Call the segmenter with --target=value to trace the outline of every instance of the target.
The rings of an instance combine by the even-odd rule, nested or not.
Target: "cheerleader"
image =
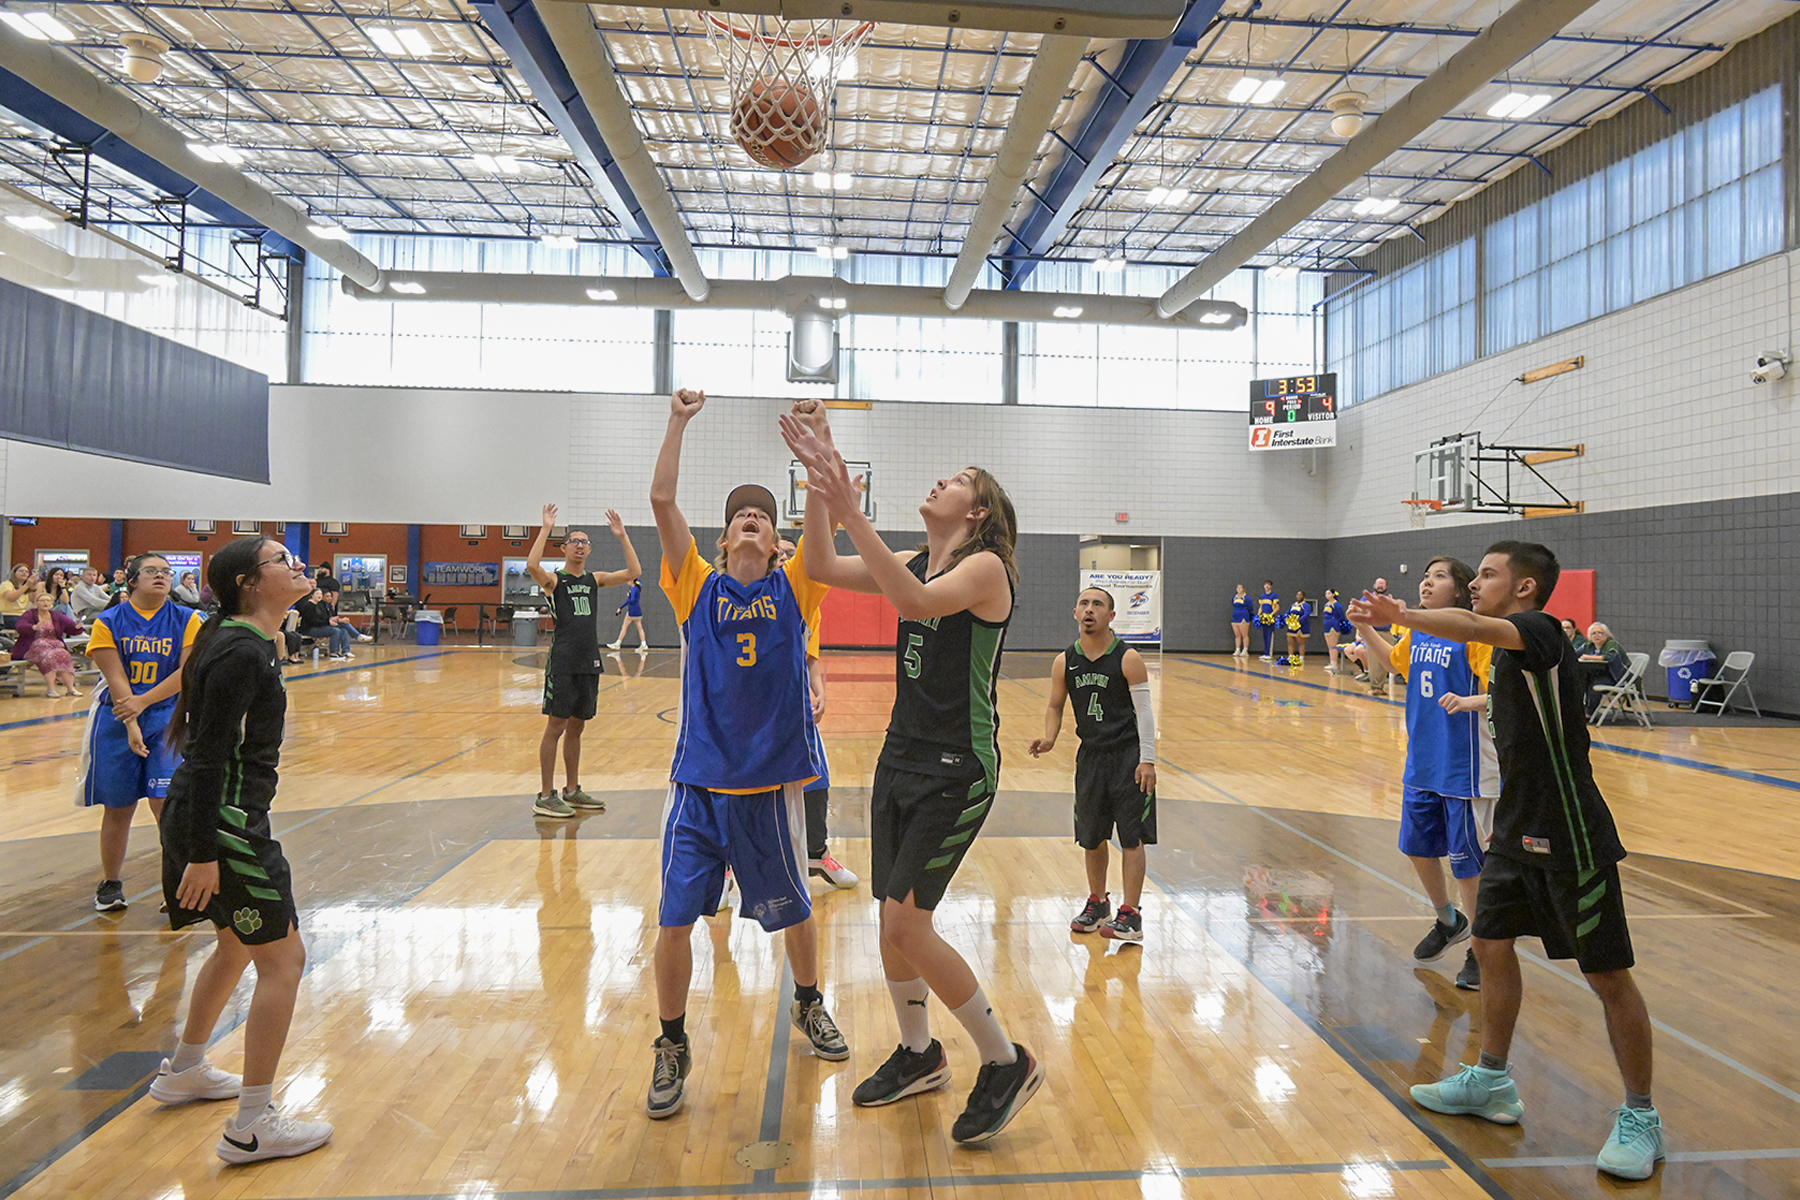
[[[1279,612],[1279,598],[1271,580],[1264,580],[1263,590],[1256,602],[1256,621],[1261,630],[1263,649],[1260,661],[1273,662],[1272,648]]]
[[[1234,640],[1233,657],[1247,657],[1249,646],[1249,628],[1251,617],[1251,603],[1248,596],[1246,586],[1240,583],[1236,585],[1235,594],[1231,603],[1231,624]]]
[[[1341,673],[1339,643],[1341,638],[1354,636],[1353,628],[1347,618],[1345,607],[1336,591],[1328,588],[1325,593],[1325,602],[1322,612],[1322,626],[1328,652],[1328,664],[1326,669],[1327,673]]]
[[[1306,643],[1310,636],[1310,619],[1313,611],[1311,603],[1307,600],[1305,591],[1297,591],[1295,600],[1285,614],[1284,621],[1288,649],[1287,664],[1291,666],[1303,666]]]

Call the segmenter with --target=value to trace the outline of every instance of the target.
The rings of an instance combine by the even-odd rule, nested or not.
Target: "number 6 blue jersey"
[[[1407,675],[1406,719],[1408,742],[1404,786],[1453,798],[1492,799],[1499,797],[1500,780],[1494,743],[1480,712],[1450,714],[1441,707],[1444,694],[1467,696],[1485,693],[1493,648],[1485,644],[1456,642],[1402,628],[1389,660],[1395,672]]]
[[[659,582],[673,605],[680,627],[682,648],[678,737],[671,767],[670,780],[722,792],[755,793],[821,777],[825,772],[823,751],[811,714],[806,658],[809,628],[818,621],[820,603],[829,589],[808,578],[798,550],[785,567],[752,584],[742,584],[702,560],[692,540],[677,576],[665,557]]]

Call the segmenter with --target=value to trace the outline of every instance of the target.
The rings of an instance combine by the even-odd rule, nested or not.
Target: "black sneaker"
[[[970,1144],[984,1141],[998,1134],[1011,1120],[1041,1085],[1044,1075],[1042,1064],[1021,1045],[1014,1043],[1016,1061],[1010,1064],[986,1064],[981,1068],[965,1109],[953,1125],[952,1136],[959,1143]]]
[[[1422,962],[1434,962],[1442,958],[1450,946],[1470,938],[1470,920],[1458,910],[1455,925],[1447,927],[1439,921],[1434,921],[1432,928],[1413,950],[1415,960]]]
[[[1100,926],[1099,931],[1103,938],[1138,943],[1143,941],[1142,915],[1139,909],[1126,909],[1122,907],[1117,915]]]
[[[652,1081],[647,1100],[647,1113],[651,1119],[663,1119],[674,1115],[682,1108],[684,1101],[684,1081],[691,1065],[690,1049],[687,1040],[677,1043],[659,1035],[654,1044],[655,1062]]]
[[[923,1052],[913,1052],[902,1044],[877,1071],[853,1090],[852,1101],[857,1106],[872,1107],[890,1104],[906,1096],[934,1090],[948,1083],[951,1075],[941,1043],[934,1038]]]
[[[1070,923],[1071,932],[1091,933],[1100,928],[1101,924],[1112,914],[1108,897],[1097,897],[1090,895],[1083,909]]]
[[[123,911],[129,907],[123,891],[122,880],[107,880],[98,885],[94,901],[94,910],[101,912]]]
[[[793,1025],[807,1035],[815,1054],[820,1058],[831,1061],[841,1061],[848,1058],[850,1053],[845,1040],[820,999],[805,1005],[795,999],[790,1006],[790,1015]]]
[[[1481,990],[1481,969],[1472,949],[1466,953],[1465,963],[1455,978],[1455,986],[1459,989],[1478,992]]]

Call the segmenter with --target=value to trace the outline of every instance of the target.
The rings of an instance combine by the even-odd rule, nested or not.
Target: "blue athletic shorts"
[[[78,805],[128,808],[142,798],[164,798],[181,757],[167,747],[165,737],[172,708],[141,715],[139,723],[150,755],[141,758],[131,750],[124,723],[115,719],[111,704],[94,703],[88,715],[78,772]]]
[[[718,910],[727,865],[733,870],[741,896],[740,915],[755,918],[769,933],[796,925],[812,915],[808,890],[803,785],[794,782],[769,791],[746,795],[716,792],[690,784],[670,783],[663,819],[659,926],[682,928]]]
[[[1492,829],[1494,801],[1450,797],[1409,787],[1404,790],[1400,825],[1399,848],[1407,856],[1425,858],[1449,858],[1453,877],[1460,879],[1474,878],[1480,875]]]

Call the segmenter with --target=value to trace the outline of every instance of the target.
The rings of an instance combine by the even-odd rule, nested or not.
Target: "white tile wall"
[[[1589,511],[1613,511],[1794,491],[1800,462],[1800,371],[1773,385],[1753,385],[1750,375],[1759,350],[1794,351],[1794,293],[1800,253],[1772,257],[1352,407],[1340,421],[1339,444],[1329,457],[1325,537],[1355,536],[1404,529],[1408,521],[1401,500],[1412,494],[1413,454],[1448,433],[1479,432],[1486,443],[1586,446],[1586,457],[1540,468],[1573,499],[1584,500]],[[1579,355],[1586,357],[1584,369],[1527,387],[1512,380],[1525,371]],[[1451,515],[1432,519],[1452,525],[1513,518]],[[1536,484],[1515,494],[1551,498]]]

